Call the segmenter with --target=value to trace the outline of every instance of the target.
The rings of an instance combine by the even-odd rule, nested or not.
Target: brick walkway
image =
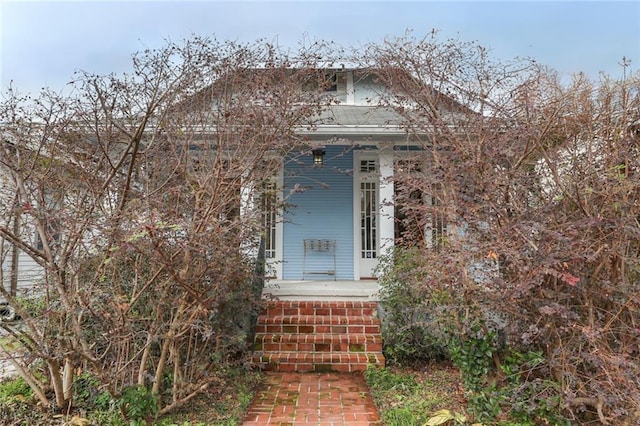
[[[244,426],[257,425],[278,425],[283,426],[310,425],[335,426],[339,425],[358,426],[382,425],[362,374],[332,373],[267,373],[263,387],[254,400],[243,423]]]

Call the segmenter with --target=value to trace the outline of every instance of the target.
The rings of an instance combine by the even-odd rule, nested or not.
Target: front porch
[[[272,298],[280,300],[315,300],[338,301],[350,300],[355,301],[377,301],[379,288],[377,280],[362,280],[358,281],[348,280],[270,280],[265,283],[263,291],[263,298]]]

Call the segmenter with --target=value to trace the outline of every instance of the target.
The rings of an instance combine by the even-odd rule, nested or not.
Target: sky
[[[492,57],[502,60],[528,56],[556,70],[565,77],[581,71],[595,79],[601,71],[615,78],[622,76],[621,62],[623,57],[631,60],[630,72],[640,69],[640,1],[350,1],[179,1],[143,0],[71,1],[0,0],[0,85],[3,92],[10,84],[23,93],[36,93],[44,86],[63,92],[76,69],[101,74],[126,72],[130,69],[131,55],[136,51],[163,46],[166,40],[177,42],[195,34],[205,36],[248,42],[263,38],[285,46],[295,46],[302,38],[331,40],[343,46],[358,46],[371,42],[380,42],[387,36],[402,36],[409,28],[417,35],[425,35],[436,29],[443,38],[457,38],[463,41],[475,41],[490,50]]]

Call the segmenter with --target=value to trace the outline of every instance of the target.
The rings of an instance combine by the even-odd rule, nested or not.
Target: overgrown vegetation
[[[371,47],[369,59],[384,82],[394,86],[385,103],[406,118],[408,135],[422,142],[423,156],[412,155],[413,166],[396,175],[396,208],[403,210],[403,229],[426,230],[424,239],[408,238],[400,241],[382,274],[382,295],[387,312],[386,350],[390,358],[402,361],[447,357],[460,369],[468,394],[469,412],[486,424],[511,421],[521,424],[637,424],[640,420],[639,307],[640,199],[640,79],[634,74],[616,80],[605,77],[595,83],[578,74],[569,85],[562,84],[554,73],[527,61],[501,63],[492,61],[485,50],[472,43],[438,42],[432,38],[416,39],[410,35]],[[442,103],[452,102],[457,108],[442,108]]]

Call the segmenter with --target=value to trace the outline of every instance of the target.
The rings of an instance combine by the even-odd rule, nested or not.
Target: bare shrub
[[[370,46],[365,60],[392,90],[384,95],[384,103],[406,117],[408,134],[422,145],[424,172],[395,177],[405,191],[397,196],[421,217],[420,229],[431,229],[434,218],[445,218],[448,228],[443,239],[418,244],[426,260],[412,273],[421,275],[417,297],[432,305],[436,291],[448,292],[455,304],[446,305],[449,312],[461,313],[451,322],[459,336],[468,336],[467,321],[456,321],[474,316],[490,330],[490,319],[510,346],[522,350],[542,350],[549,368],[547,376],[559,384],[565,415],[577,422],[595,418],[603,423],[637,423],[640,390],[638,356],[638,303],[640,184],[638,172],[640,101],[640,81],[635,74],[616,81],[605,77],[594,83],[578,73],[570,84],[562,84],[553,73],[526,59],[507,63],[491,61],[486,50],[473,43],[439,40],[437,35],[420,39],[410,35]],[[494,356],[495,368],[500,371],[500,356]]]
[[[72,404],[72,383],[78,370],[91,375],[115,398],[150,391],[153,408],[139,416],[168,412],[217,382],[216,368],[245,352],[249,318],[260,307],[252,283],[256,249],[262,229],[260,190],[280,170],[282,158],[305,143],[294,130],[302,124],[313,128],[313,118],[326,100],[322,95],[325,75],[317,71],[316,58],[326,58],[321,42],[290,55],[267,43],[240,44],[195,38],[185,42],[135,54],[131,74],[100,76],[78,73],[72,96],[64,97],[46,91],[33,100],[9,91],[1,105],[3,198],[12,202],[0,206],[0,238],[23,251],[44,269],[41,309],[29,310],[7,289],[0,292],[24,319],[20,324],[0,323],[32,356],[44,362],[43,375],[34,373],[26,363],[14,358],[15,365],[43,404],[67,410]],[[123,403],[123,415],[133,416]]]

